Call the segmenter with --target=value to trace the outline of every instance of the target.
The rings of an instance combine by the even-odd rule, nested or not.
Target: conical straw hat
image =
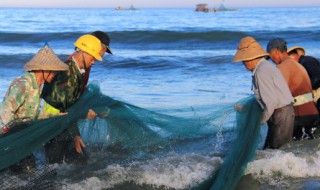
[[[28,62],[24,65],[24,69],[27,70],[39,70],[58,71],[63,71],[68,70],[68,66],[60,60],[57,56],[48,45],[45,45],[44,47],[40,49],[36,55]]]
[[[297,54],[301,56],[302,54],[304,57],[305,53],[305,49],[299,46],[294,46],[292,47],[287,50],[288,55],[291,51],[292,51],[296,50]]]
[[[233,62],[247,61],[255,59],[255,58],[267,56],[269,55],[256,40],[252,37],[249,36],[247,37],[242,38],[238,46],[238,49],[235,55]]]

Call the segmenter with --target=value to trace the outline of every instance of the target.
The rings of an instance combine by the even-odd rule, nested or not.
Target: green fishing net
[[[253,97],[248,98],[238,102],[237,105],[240,105],[240,109],[237,111],[236,122],[236,138],[231,148],[228,152],[220,168],[217,173],[212,174],[210,178],[209,178],[192,189],[196,190],[208,189],[213,190],[233,190],[237,184],[243,174],[244,170],[246,169],[247,163],[253,160],[259,143],[260,135],[260,130],[262,114],[263,113],[261,108],[257,102]]]
[[[194,189],[232,189],[240,178],[247,164],[254,156],[258,143],[262,111],[253,97],[242,100],[236,103],[242,106],[242,110],[238,111],[234,108],[234,104],[225,105],[218,109],[213,113],[203,116],[194,115],[190,117],[182,117],[172,116],[145,109],[120,101],[115,100],[101,93],[98,85],[89,85],[87,90],[81,97],[78,102],[69,109],[67,115],[61,116],[25,123],[18,124],[7,134],[0,138],[0,171],[19,161],[33,152],[40,148],[51,139],[62,133],[66,129],[71,126],[71,123],[77,122],[83,139],[87,143],[92,147],[97,146],[116,147],[133,151],[148,150],[155,150],[159,147],[170,145],[172,139],[187,139],[200,138],[206,135],[212,135],[220,133],[222,131],[235,130],[236,138],[221,167],[217,174],[212,174],[208,180],[200,184]],[[91,120],[84,119],[89,109],[93,109],[98,115],[97,119]],[[227,183],[230,188],[222,187]]]

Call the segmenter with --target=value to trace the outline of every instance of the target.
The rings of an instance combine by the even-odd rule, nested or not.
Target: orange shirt
[[[284,77],[288,85],[292,95],[294,97],[304,94],[308,93],[312,93],[312,88],[310,79],[304,67],[294,60],[292,59],[286,59],[286,60],[276,66],[280,69],[280,70]],[[297,116],[316,115],[319,113],[318,112],[313,101],[298,106],[294,106],[295,115]]]

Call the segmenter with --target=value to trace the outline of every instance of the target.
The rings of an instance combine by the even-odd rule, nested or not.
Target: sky
[[[117,6],[128,7],[132,4],[138,8],[194,8],[196,4],[201,3],[207,3],[209,8],[216,6],[223,2],[225,6],[230,8],[253,7],[320,7],[320,0],[305,0],[301,1],[293,0],[0,0],[0,7],[36,7],[59,8],[114,8]]]

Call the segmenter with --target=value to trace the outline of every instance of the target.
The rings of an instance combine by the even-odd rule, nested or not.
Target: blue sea
[[[0,8],[0,100],[3,98],[12,80],[23,73],[23,66],[46,42],[63,61],[74,51],[74,43],[79,36],[98,30],[108,33],[111,39],[110,46],[114,55],[105,55],[102,62],[96,62],[92,69],[89,82],[100,85],[102,92],[115,99],[164,114],[187,117],[193,115],[205,115],[214,113],[216,109],[252,95],[251,86],[251,75],[241,63],[232,63],[240,38],[253,35],[264,48],[273,37],[283,37],[288,43],[288,47],[299,45],[306,49],[306,54],[320,58],[320,8],[242,8],[237,11],[209,13],[196,12],[192,9],[142,9],[133,11],[106,9],[28,9]],[[222,144],[230,142],[229,138],[218,133],[212,136],[182,142],[169,150],[156,153],[141,152],[130,156],[123,152],[91,152],[89,164],[81,167],[70,164],[56,165],[58,178],[65,189],[189,189],[208,178],[221,164],[227,149]],[[255,159],[249,163],[236,189],[253,190],[285,189],[296,190],[320,189],[320,161],[319,140],[294,142],[279,150],[258,150]],[[262,125],[261,132],[262,140],[268,127]]]

